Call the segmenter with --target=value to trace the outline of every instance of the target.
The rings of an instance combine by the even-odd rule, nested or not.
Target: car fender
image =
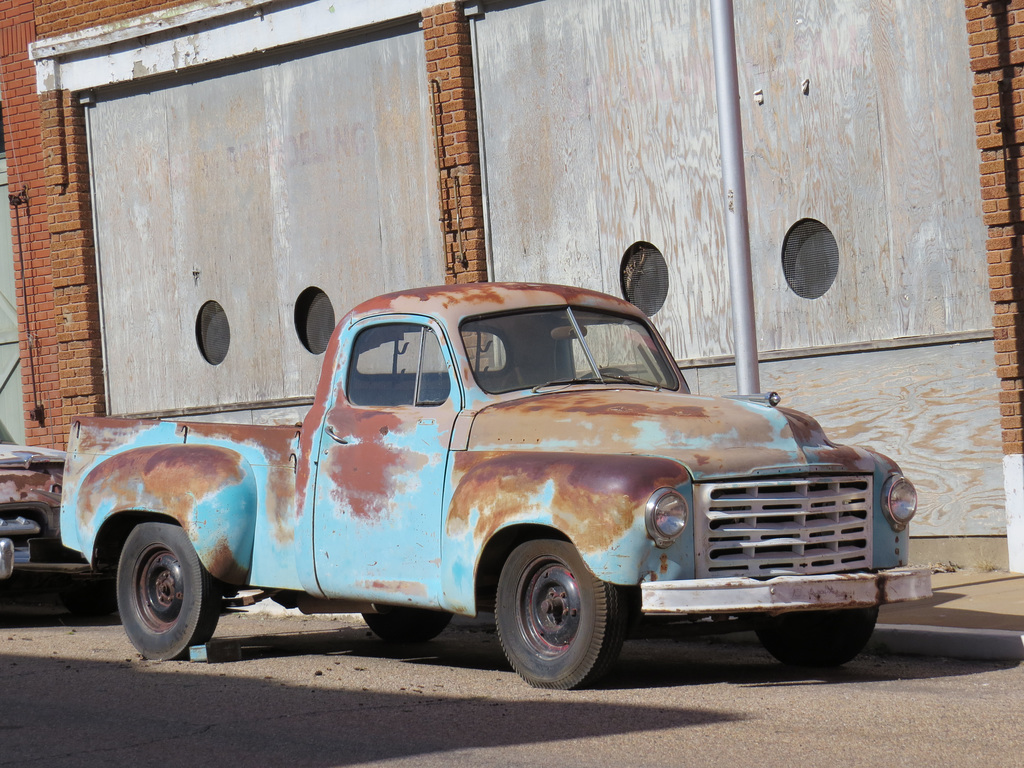
[[[257,485],[251,466],[239,453],[226,447],[194,444],[190,445],[160,445],[135,448],[104,458],[83,475],[73,502],[75,521],[79,536],[78,545],[83,553],[95,553],[98,534],[107,522],[124,513],[146,513],[173,519],[186,531],[202,563],[213,576],[230,584],[244,584],[251,568],[258,498]]]
[[[644,511],[649,497],[661,487],[679,488],[693,508],[689,473],[683,464],[670,459],[651,456],[513,451],[459,453],[453,465],[453,491],[444,524],[445,596],[456,610],[476,613],[465,601],[472,601],[481,554],[492,539],[508,527],[525,525],[542,526],[568,539],[576,547],[588,568],[599,578],[617,584],[639,584],[663,555],[647,534]],[[688,559],[692,564],[692,542]]]

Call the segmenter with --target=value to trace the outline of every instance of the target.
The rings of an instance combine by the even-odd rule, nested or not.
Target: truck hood
[[[875,467],[875,454],[864,450],[830,443],[815,420],[801,412],[733,399],[634,389],[575,388],[558,392],[539,394],[486,407],[474,417],[467,449],[474,451],[502,451],[519,450],[662,456],[684,463],[695,480],[801,470],[813,464],[821,470],[871,472]]]

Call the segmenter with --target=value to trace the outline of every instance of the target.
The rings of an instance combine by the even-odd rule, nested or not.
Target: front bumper
[[[651,615],[694,614],[728,614],[754,612],[774,614],[800,610],[817,610],[867,607],[928,597],[932,595],[930,570],[901,568],[869,573],[834,574],[801,576],[781,576],[765,580],[744,578],[702,579],[642,583],[642,612]]]

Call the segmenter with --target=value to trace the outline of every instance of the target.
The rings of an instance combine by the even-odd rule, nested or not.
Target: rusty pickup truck
[[[917,507],[916,491],[893,461],[875,452],[831,443],[813,418],[778,406],[776,396],[723,398],[691,395],[665,344],[646,316],[624,300],[577,288],[531,284],[479,284],[411,290],[366,301],[341,320],[328,346],[314,402],[300,426],[259,426],[81,417],[71,425],[61,518],[64,541],[102,572],[117,572],[120,615],[131,643],[148,659],[180,658],[213,635],[225,596],[258,587],[282,604],[309,612],[360,612],[373,632],[387,641],[420,642],[440,634],[452,616],[494,612],[500,642],[513,668],[533,686],[572,689],[593,683],[610,669],[633,625],[661,618],[672,627],[753,629],[770,652],[786,664],[841,665],[861,651],[873,631],[879,604],[930,595],[930,574],[907,566],[908,524]]]

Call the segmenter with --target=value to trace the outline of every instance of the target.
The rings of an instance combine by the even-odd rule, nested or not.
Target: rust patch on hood
[[[509,522],[535,517],[541,507],[549,512],[555,527],[567,534],[581,551],[605,551],[624,536],[641,515],[651,493],[662,486],[675,487],[689,479],[686,470],[674,461],[653,457],[523,452],[501,453],[456,453],[453,480],[457,488],[449,508],[446,531],[449,536],[460,537],[471,529],[475,540],[481,544]]]
[[[723,398],[701,397],[675,392],[607,388],[580,388],[504,402],[483,409],[474,419],[469,444],[470,450],[545,450],[665,456],[686,464],[695,475],[710,476],[724,473],[743,474],[766,468],[806,464],[805,441],[796,436],[786,416],[776,410]],[[808,427],[803,436],[815,445],[818,439]]]

